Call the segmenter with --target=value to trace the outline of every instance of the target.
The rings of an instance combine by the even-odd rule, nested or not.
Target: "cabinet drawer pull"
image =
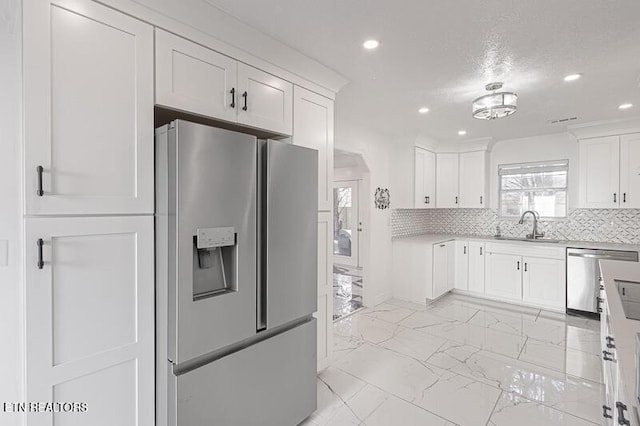
[[[614,338],[610,336],[608,336],[605,338],[607,343],[606,344],[607,348],[613,349],[616,347],[614,343]]]
[[[39,238],[37,241],[38,253],[38,258],[37,265],[38,269],[43,269],[44,264],[43,257],[43,243],[44,245],[43,239]]]
[[[630,420],[626,419],[624,413],[627,409],[627,405],[619,401],[616,402],[616,406],[618,413],[618,424],[621,425],[629,426],[631,425]]]
[[[527,262],[525,262],[524,265],[524,272],[527,272]]]
[[[36,169],[37,173],[37,195],[41,197],[44,195],[43,188],[42,176],[43,172],[43,167],[39,165]]]
[[[517,261],[517,270],[520,270],[520,261]]]
[[[607,412],[611,411],[611,407],[609,407],[605,405],[602,406],[603,410],[603,417],[606,418],[613,418],[613,416]]]
[[[626,193],[627,192],[623,193],[623,203],[626,203]]]
[[[230,106],[231,108],[235,108],[235,97],[236,89],[234,88],[233,87],[230,91],[230,92],[232,96],[232,100]]]
[[[455,199],[455,204],[458,204],[458,196],[456,196]]]
[[[242,96],[244,99],[244,105],[242,109],[243,111],[247,111],[248,107],[247,106],[248,94],[246,90],[242,95]]]
[[[613,202],[616,203],[617,203],[617,193],[614,193],[613,196]]]
[[[603,360],[608,361],[615,361],[615,360],[612,353],[607,351],[602,350],[603,356]]]
[[[425,199],[424,203],[427,204],[428,204],[428,197],[426,196],[424,197]]]

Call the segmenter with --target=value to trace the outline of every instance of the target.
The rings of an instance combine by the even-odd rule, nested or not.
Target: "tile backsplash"
[[[500,218],[492,209],[394,209],[391,216],[392,230],[392,238],[396,239],[423,234],[453,234],[487,236],[496,234],[496,226],[500,226],[502,235],[522,237],[531,232],[531,216],[527,217],[524,225],[518,225],[518,219]],[[640,244],[640,209],[574,209],[565,219],[540,220],[538,226],[547,238],[566,240],[607,242]]]

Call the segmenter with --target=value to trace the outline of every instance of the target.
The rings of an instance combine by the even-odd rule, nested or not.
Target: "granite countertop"
[[[615,280],[630,281],[640,281],[640,263],[630,262],[621,262],[609,260],[601,260],[600,263],[610,315],[610,324],[615,341],[616,355],[625,383],[626,400],[638,408],[640,403],[636,397],[636,392],[635,388],[636,382],[635,344],[636,336],[640,331],[640,321],[626,318]]]
[[[560,247],[565,248],[569,247],[574,248],[588,248],[609,250],[640,251],[640,244],[628,244],[618,243],[598,242],[576,241],[562,240],[556,243],[546,242],[529,242],[516,240],[502,239],[498,239],[493,236],[465,235],[455,234],[423,234],[415,236],[395,239],[394,241],[421,242],[426,243],[437,243],[455,240],[463,240],[517,244],[525,244],[529,246],[539,246]]]

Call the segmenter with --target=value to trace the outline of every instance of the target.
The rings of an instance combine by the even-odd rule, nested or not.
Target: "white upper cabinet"
[[[619,136],[610,136],[585,140],[581,140],[579,148],[580,152],[580,206],[584,208],[615,208],[619,206],[620,190],[620,147]]]
[[[62,1],[25,1],[23,5],[25,30],[23,40],[24,81],[25,207],[27,215],[50,214],[109,214],[154,213],[153,164],[153,30],[151,26],[114,10],[89,1]]]
[[[436,192],[437,196],[436,205],[439,208],[454,208],[459,207],[458,181],[459,177],[458,169],[459,157],[458,153],[438,153],[436,156],[436,183],[437,187]]]
[[[156,28],[156,104],[169,107],[192,112],[200,115],[232,121],[236,120],[236,107],[238,103],[237,72],[237,61],[197,44]]]
[[[324,97],[300,87],[296,86],[294,92],[293,139],[293,144],[318,150],[318,210],[323,211],[333,211],[333,161],[334,141],[333,137],[334,129],[334,102],[330,99]]]
[[[238,122],[253,127],[270,130],[287,135],[292,135],[292,114],[293,84],[262,71],[242,63],[238,63]]]
[[[459,207],[464,208],[482,208],[486,206],[486,151],[473,152],[461,153],[459,156]]]
[[[435,195],[436,189],[436,154],[423,148],[415,147],[414,182],[414,208],[436,208],[436,199]]]
[[[640,208],[640,133],[620,136],[620,191],[621,193],[620,206],[624,208]]]
[[[469,243],[468,276],[468,290],[471,292],[484,293],[485,289],[485,243],[472,241]]]
[[[248,126],[284,135],[292,135],[293,84],[185,39],[158,29],[156,33],[156,104],[163,106]]]

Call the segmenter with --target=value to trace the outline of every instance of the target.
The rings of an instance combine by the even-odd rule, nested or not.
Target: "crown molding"
[[[575,137],[579,140],[607,136],[619,135],[640,132],[640,116],[624,119],[596,121],[594,122],[578,124],[567,126],[567,132]]]

